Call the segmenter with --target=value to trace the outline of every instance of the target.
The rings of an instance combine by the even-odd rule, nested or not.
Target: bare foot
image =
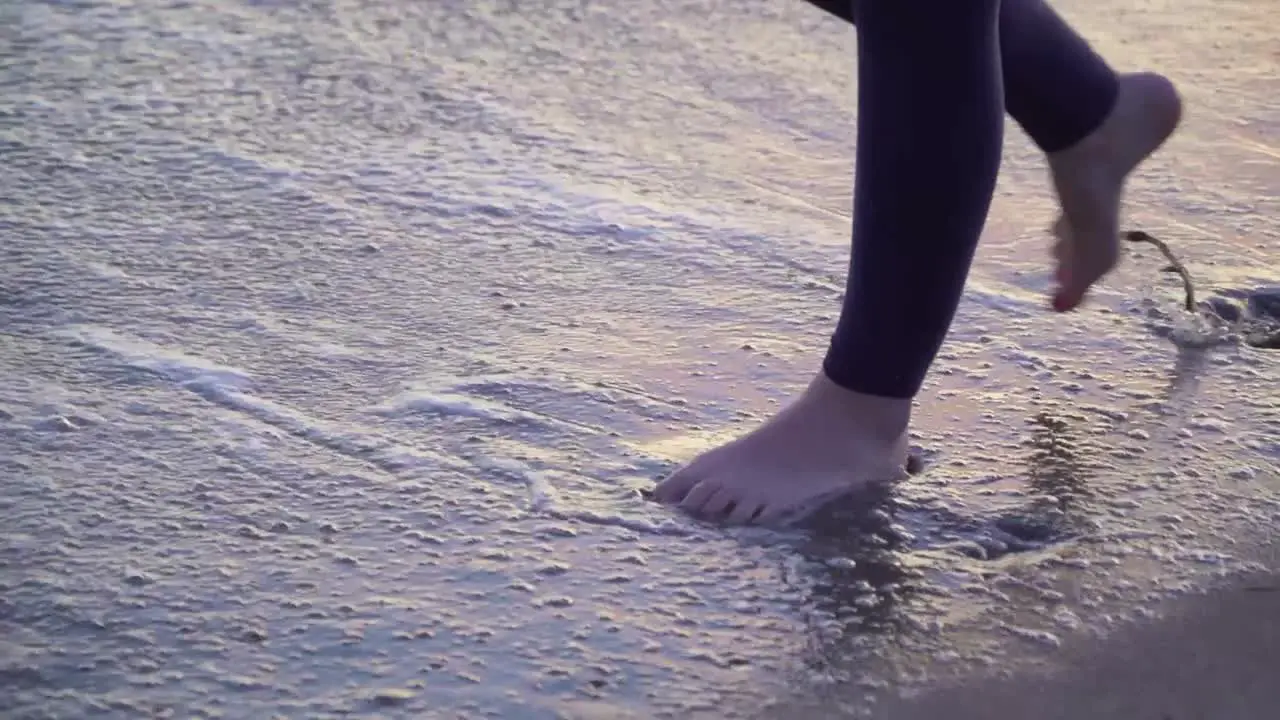
[[[1119,258],[1119,215],[1125,180],[1136,167],[1159,148],[1178,126],[1181,118],[1181,100],[1175,88],[1166,77],[1149,73],[1121,75],[1119,95],[1111,114],[1094,133],[1068,149],[1049,155],[1049,165],[1063,213],[1055,225],[1058,288],[1052,304],[1057,311],[1071,310],[1081,303],[1090,287],[1114,267]]]
[[[653,497],[663,503],[676,504],[695,516],[737,523],[771,523],[785,516],[815,509],[823,501],[874,482],[892,481],[904,477],[907,458],[907,431],[912,401],[868,396],[841,388],[820,373],[799,397],[757,429],[722,446],[709,450],[658,484]]]

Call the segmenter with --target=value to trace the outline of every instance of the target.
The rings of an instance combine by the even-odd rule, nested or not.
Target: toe
[[[1053,306],[1055,310],[1062,311],[1070,310],[1078,305],[1083,295],[1083,291],[1078,289],[1073,280],[1074,270],[1069,251],[1064,251],[1063,257],[1059,259],[1054,276],[1055,288],[1053,298]]]
[[[750,498],[742,498],[735,503],[732,509],[725,518],[726,523],[738,525],[743,525],[757,521],[758,517],[765,508],[765,504],[761,500]]]
[[[709,519],[720,518],[724,516],[739,503],[739,494],[730,488],[722,487],[712,495],[708,497],[696,511],[699,515]]]
[[[793,507],[787,503],[774,501],[758,505],[752,509],[750,523],[760,525],[771,525],[776,524],[792,511]]]
[[[705,476],[704,463],[699,458],[675,471],[656,486],[651,497],[659,502],[672,504],[682,502],[691,489],[697,485]]]
[[[1084,298],[1084,291],[1071,283],[1069,272],[1063,271],[1060,286],[1053,297],[1053,309],[1058,312],[1066,312],[1074,309],[1080,305]]]
[[[1072,245],[1072,234],[1070,226],[1064,216],[1059,216],[1052,228],[1052,233],[1056,239],[1052,247],[1052,254],[1056,263],[1054,275],[1054,280],[1058,286],[1054,293],[1053,302],[1054,309],[1060,312],[1073,308],[1080,301],[1064,290],[1071,286],[1070,280],[1072,273],[1073,256]]]
[[[695,515],[701,515],[704,507],[723,487],[718,483],[710,480],[703,480],[695,485],[684,497],[679,504],[680,509]]]
[[[1065,247],[1060,251],[1054,279],[1056,284],[1053,296],[1053,308],[1060,313],[1074,309],[1080,305],[1096,277],[1090,277],[1091,274],[1083,271],[1078,254],[1068,241],[1061,241]]]
[[[1091,288],[1114,268],[1118,259],[1118,254],[1110,245],[1100,242],[1093,245],[1087,253],[1081,255],[1078,249],[1073,249],[1070,257],[1059,266],[1058,282],[1059,286],[1054,299],[1054,308],[1060,311],[1072,310],[1082,303]]]

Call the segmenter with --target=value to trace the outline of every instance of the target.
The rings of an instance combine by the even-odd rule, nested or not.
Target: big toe
[[[701,457],[675,471],[657,485],[654,489],[652,495],[653,499],[663,503],[676,504],[682,503],[686,497],[706,476],[705,459]]]
[[[1073,309],[1082,303],[1090,289],[1113,269],[1118,260],[1118,250],[1114,244],[1100,240],[1090,245],[1073,247],[1060,266],[1058,279],[1059,287],[1054,300],[1055,308],[1061,311]]]
[[[751,497],[736,498],[731,507],[727,508],[727,513],[725,517],[725,523],[741,525],[757,522],[766,522],[772,519],[776,513],[770,511],[772,506],[763,498]]]
[[[1053,298],[1053,308],[1061,313],[1073,309],[1081,304],[1092,287],[1116,266],[1119,258],[1118,232],[1108,224],[1086,232],[1079,232],[1063,215],[1055,225],[1052,231],[1057,238],[1053,251],[1057,261],[1056,281],[1058,285]]]
[[[709,478],[700,481],[693,485],[679,502],[679,508],[693,515],[698,516],[706,514],[707,508],[718,495],[723,495],[726,490],[722,484],[713,479]]]

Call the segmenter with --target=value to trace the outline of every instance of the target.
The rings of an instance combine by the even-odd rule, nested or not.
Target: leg
[[[754,432],[704,454],[660,484],[654,496],[704,516],[727,516],[730,521],[770,520],[785,512],[872,481],[901,476],[911,401],[946,333],[959,300],[994,189],[1002,146],[1003,104],[997,30],[998,0],[896,0],[869,3],[860,10],[858,33],[858,134],[852,262],[844,308],[824,369],[798,399]]]
[[[1118,89],[1118,78],[1102,59],[1042,0],[1005,0],[1000,8],[999,29],[1002,74],[1005,90],[1005,108],[1045,153],[1051,153],[1066,149],[1101,125],[1115,102]],[[876,0],[805,0],[841,19],[856,25],[859,5]]]
[[[915,396],[947,332],[959,302],[995,186],[1003,137],[1003,96],[996,16],[1000,0],[893,1],[903,9],[885,10],[889,2],[873,0],[860,7],[858,49],[859,121],[856,154],[853,245],[844,306],[823,369],[827,377],[841,387],[869,395],[908,399]],[[915,15],[949,16],[932,31],[917,26],[934,24]],[[910,27],[897,33],[878,28],[878,24],[904,23]],[[940,11],[939,2],[954,6]],[[920,49],[927,37],[929,49]]]
[[[1122,192],[1127,176],[1171,135],[1181,119],[1181,102],[1175,89],[1165,77],[1152,74],[1117,75],[1043,0],[1008,0],[1001,14],[1002,63],[1008,111],[1046,155],[1062,213],[1055,226],[1058,288],[1052,303],[1057,311],[1071,310],[1082,302],[1089,288],[1113,268],[1119,257],[1119,221]]]
[[[1160,147],[1178,125],[1181,113],[1179,96],[1166,78],[1151,74],[1117,75],[1044,0],[1004,0],[1000,12],[1000,47],[1007,111],[1047,156],[1063,214],[1056,224],[1059,290],[1053,304],[1059,311],[1074,308],[1082,301],[1087,290],[1113,267],[1118,258],[1119,210],[1124,181],[1134,168]],[[806,0],[840,18],[854,24],[861,0]]]

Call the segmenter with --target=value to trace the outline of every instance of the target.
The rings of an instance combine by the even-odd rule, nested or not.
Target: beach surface
[[[944,717],[1265,718],[1276,668],[1274,594],[1269,588],[1280,512],[1280,351],[1249,346],[1240,325],[1184,312],[1181,285],[1152,247],[1126,244],[1123,263],[1079,313],[1049,313],[1051,196],[1042,160],[1012,123],[996,199],[961,310],[919,402],[913,435],[926,469],[888,492],[843,503],[788,531],[712,527],[645,500],[641,492],[694,453],[759,422],[809,380],[837,317],[848,258],[856,108],[854,31],[803,2],[730,3],[713,0],[373,2],[369,0],[13,0],[0,7],[0,599],[0,715],[7,718],[667,718]],[[1186,95],[1185,127],[1131,182],[1125,225],[1166,240],[1193,274],[1199,296],[1241,310],[1280,282],[1280,81],[1272,1],[1063,1],[1057,5],[1119,69],[1167,71]]]
[[[1275,679],[1280,668],[1280,574],[1260,569],[1212,582],[1196,593],[1160,604],[1151,617],[1129,623],[1105,634],[1078,634],[1067,638],[1050,663],[1026,669],[1014,661],[995,668],[974,668],[934,682],[904,697],[893,693],[865,716],[897,720],[991,720],[999,718],[1035,718],[1039,720],[1252,720],[1272,717],[1280,698]],[[844,712],[820,701],[808,704],[800,703],[775,717],[840,717]],[[1277,567],[1277,552],[1265,553],[1264,566]]]

